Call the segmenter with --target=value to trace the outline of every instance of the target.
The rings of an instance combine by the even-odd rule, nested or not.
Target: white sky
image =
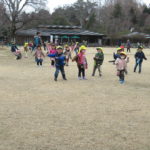
[[[55,8],[59,7],[60,6],[69,5],[77,1],[78,0],[48,0],[48,2],[49,2],[47,6],[50,10],[50,12],[53,12]],[[147,4],[150,4],[150,0],[139,0],[142,1]]]
[[[69,5],[77,1],[78,0],[48,0],[49,4],[48,2],[48,7],[50,10],[50,12],[53,12],[55,8],[56,8],[60,6]]]

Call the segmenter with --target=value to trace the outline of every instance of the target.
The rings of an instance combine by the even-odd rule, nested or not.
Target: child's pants
[[[15,56],[17,56],[16,59],[18,60],[22,58],[22,54],[20,53]]]
[[[43,66],[42,65],[43,60],[41,59],[36,59],[38,67],[39,65]]]
[[[122,81],[124,81],[125,77],[125,70],[121,70],[117,72],[119,72],[119,79]]]
[[[69,62],[69,58],[67,58],[66,61],[66,66],[68,66]]]
[[[54,66],[55,64],[55,60],[51,60],[51,66]]]
[[[101,65],[94,65],[93,74],[92,75],[94,76],[97,69],[98,69],[100,77],[101,75]]]
[[[59,73],[60,70],[63,78],[64,79],[66,79],[64,68],[64,66],[56,66],[55,76],[55,80],[56,78],[57,80]]]
[[[81,73],[83,78],[85,77],[85,70],[84,65],[78,65],[78,71],[79,69],[78,76],[79,77],[81,77]]]
[[[130,48],[127,48],[127,52],[130,52]]]
[[[141,73],[142,67],[142,62],[139,62],[138,64],[137,60],[134,68],[134,71],[135,73],[138,66],[139,64],[139,73]]]

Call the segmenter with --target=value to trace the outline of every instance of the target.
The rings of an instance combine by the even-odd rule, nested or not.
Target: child
[[[57,52],[54,54],[48,54],[48,57],[55,58],[55,62],[56,70],[54,75],[54,79],[56,82],[59,74],[59,72],[60,70],[63,78],[63,80],[67,80],[66,77],[64,69],[65,62],[66,58],[64,54],[63,53],[63,48],[60,46],[57,47]]]
[[[117,53],[113,53],[113,56],[114,60],[109,61],[109,62],[114,64],[117,58],[120,58],[120,53],[123,52],[122,48],[120,47],[118,48],[117,49]]]
[[[65,48],[65,53],[64,53],[66,57],[66,66],[69,66],[69,59],[72,59],[71,55],[71,51],[68,45],[66,45]]]
[[[79,44],[80,43],[76,42],[74,49],[75,54],[77,55],[79,50]]]
[[[29,46],[29,50],[32,52],[33,43],[30,41],[28,45]]]
[[[117,49],[117,53],[115,54],[114,52],[114,59],[117,60],[115,59],[120,58],[120,53],[122,53],[124,51],[122,47],[120,47]]]
[[[46,43],[46,48],[48,52],[52,49],[52,44],[50,43]]]
[[[136,51],[135,57],[136,63],[134,68],[134,72],[136,72],[137,66],[139,66],[139,73],[141,73],[142,67],[143,59],[147,60],[147,57],[146,59],[145,55],[143,51],[142,52],[143,48],[142,46],[139,46],[137,52]]]
[[[77,62],[78,72],[78,79],[80,80],[84,79],[82,80],[87,80],[85,76],[85,68],[86,70],[88,65],[87,64],[87,60],[85,54],[85,52],[87,48],[83,45],[83,46],[80,47],[78,55],[74,57],[72,61],[76,61]],[[82,73],[82,77],[81,79],[81,75]]]
[[[28,42],[26,42],[25,41],[24,46],[25,58],[29,57],[28,56],[27,54],[28,50]]]
[[[130,52],[131,45],[130,40],[127,40],[127,52],[129,52],[130,54],[131,50]]]
[[[32,50],[34,50],[40,45],[41,46],[42,45],[41,34],[42,33],[38,32],[37,32],[35,37],[34,35],[34,39],[33,48]]]
[[[97,52],[94,58],[94,65],[93,72],[92,76],[95,76],[95,73],[98,68],[99,74],[99,76],[102,76],[101,69],[101,65],[102,65],[104,60],[104,56],[103,49],[101,48],[97,48]]]
[[[45,57],[44,52],[43,54],[40,44],[39,47],[38,45],[34,55],[35,57],[36,63],[37,61],[37,66],[40,66],[38,65],[42,66],[43,61],[43,57]]]
[[[55,44],[52,44],[51,47],[48,48],[50,48],[48,54],[56,54],[57,50],[56,52],[56,48]],[[51,62],[51,66],[54,67],[55,65],[55,58],[50,58]]]
[[[18,60],[22,58],[22,56],[21,52],[18,48],[14,42],[12,42],[11,48],[11,52],[16,56],[16,60]]]
[[[126,48],[122,45],[123,46],[120,46],[121,49],[124,53],[124,48]]]
[[[127,75],[127,63],[129,62],[129,58],[127,58],[127,56],[125,52],[121,52],[120,54],[120,58],[117,58],[115,62],[115,63],[117,70],[117,76],[119,76],[119,80],[122,85],[125,81],[124,79],[125,77],[125,72]]]

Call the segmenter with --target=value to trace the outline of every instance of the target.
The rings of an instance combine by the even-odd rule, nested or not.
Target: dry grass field
[[[115,52],[115,48],[104,48],[105,57],[105,61],[103,65],[103,76],[100,78],[97,73],[95,77],[91,76],[93,65],[93,57],[96,51],[94,48],[89,48],[87,52],[87,56],[89,67],[86,72],[88,80],[86,81],[81,81],[77,79],[77,69],[76,64],[71,62],[69,67],[65,68],[68,81],[63,81],[60,75],[58,81],[58,82],[53,81],[53,74],[56,68],[50,68],[50,63],[49,58],[45,58],[43,67],[37,67],[31,54],[28,59],[24,58],[17,62],[14,57],[7,48],[0,49],[0,150],[150,150],[150,49],[143,50],[147,54],[148,61],[144,61],[142,74],[133,73],[134,59],[134,54],[136,50],[132,48],[132,53],[129,54],[130,62],[128,65],[128,70],[129,74],[126,77],[126,83],[121,86],[117,79],[115,66],[107,62],[112,59],[112,53]]]

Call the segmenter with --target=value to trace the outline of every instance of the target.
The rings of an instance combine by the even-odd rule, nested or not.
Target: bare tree
[[[34,9],[38,8],[42,6],[44,7],[46,2],[48,1],[46,0],[0,0],[2,4],[6,7],[7,11],[7,13],[5,14],[8,19],[10,23],[10,34],[11,38],[15,39],[15,34],[16,32],[22,25],[21,13],[25,10],[29,9],[29,7]]]

